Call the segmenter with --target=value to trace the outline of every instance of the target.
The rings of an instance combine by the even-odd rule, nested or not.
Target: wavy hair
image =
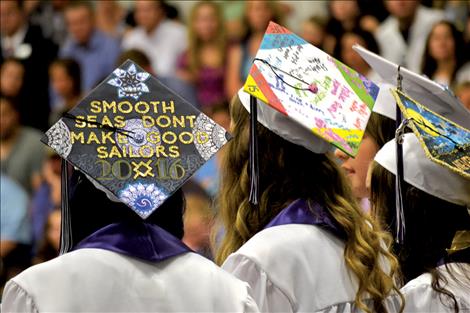
[[[370,298],[373,302],[373,312],[386,312],[383,302],[388,295],[396,293],[403,299],[395,283],[394,278],[398,268],[397,260],[388,250],[391,240],[387,234],[379,231],[375,221],[363,212],[353,195],[344,176],[330,154],[315,154],[302,147],[286,141],[258,123],[257,130],[259,141],[259,182],[260,198],[258,206],[252,206],[249,202],[249,115],[236,95],[231,105],[232,129],[234,139],[227,144],[222,166],[223,170],[220,195],[218,200],[219,214],[225,228],[225,236],[216,254],[216,262],[221,265],[229,255],[234,252],[258,232],[283,209],[296,199],[300,198],[315,201],[326,208],[347,234],[344,255],[347,266],[357,278],[359,286],[355,299],[356,306],[366,312],[372,312],[363,298]],[[379,265],[384,258],[391,265],[388,272]]]

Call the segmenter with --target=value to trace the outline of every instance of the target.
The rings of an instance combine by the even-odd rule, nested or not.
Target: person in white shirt
[[[390,254],[385,243],[388,237],[376,229],[377,225],[360,207],[349,188],[345,177],[332,157],[328,143],[286,116],[257,99],[257,127],[259,167],[259,201],[257,205],[250,203],[249,154],[250,96],[241,90],[231,103],[231,129],[234,139],[228,143],[224,156],[219,207],[225,235],[217,251],[216,260],[225,269],[251,285],[254,298],[262,312],[355,312],[359,310],[367,312],[399,312],[401,303],[393,278],[398,266],[395,258]],[[389,295],[394,300],[383,304]]]
[[[124,50],[132,49],[136,49],[140,50],[150,57],[155,74],[159,77],[167,77],[175,74],[177,66],[177,58],[187,49],[187,36],[185,27],[183,25],[165,18],[163,9],[160,1],[141,1],[135,1],[135,19],[138,26],[126,34],[122,41],[122,46]]]
[[[42,140],[50,146],[64,159],[62,165],[62,211],[60,256],[47,262],[31,267],[9,281],[4,290],[1,307],[2,312],[258,312],[257,306],[250,294],[249,286],[218,267],[209,260],[194,252],[182,242],[183,228],[184,197],[180,188],[188,178],[227,142],[225,130],[195,108],[172,92],[131,61],[127,61],[47,131]],[[100,111],[93,120],[87,118],[89,127],[77,127],[84,118],[75,116],[76,112],[84,112],[91,107],[89,99],[104,99],[110,103],[123,98],[123,102],[140,104],[163,98],[168,101],[163,109],[117,112],[123,121],[119,128],[103,125],[96,120],[113,119],[112,111]],[[142,123],[143,115],[152,119],[161,117],[194,116],[195,122],[172,127],[173,136],[181,135],[182,142],[173,141],[170,149],[163,140],[154,146],[156,136],[161,136],[157,128],[144,127]],[[84,142],[70,140],[70,133],[79,131],[99,137],[109,136],[106,142]],[[148,152],[156,147],[177,151],[178,155],[174,158],[165,153],[157,156]],[[193,133],[208,140],[193,145],[187,137]],[[112,149],[117,152],[109,158],[99,158],[100,149]],[[106,174],[105,162],[113,162],[112,171]],[[101,101],[90,101],[95,104]],[[124,137],[117,139],[118,134]]]
[[[395,63],[400,64],[415,72],[420,72],[421,65],[426,39],[433,25],[437,22],[443,19],[444,16],[442,12],[421,6],[417,0],[404,1],[398,0],[385,1],[386,7],[391,14],[379,27],[375,35],[380,47],[381,55],[385,58]]]

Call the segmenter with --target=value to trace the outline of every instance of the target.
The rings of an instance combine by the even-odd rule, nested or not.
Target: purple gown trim
[[[117,223],[111,224],[95,232],[80,242],[73,250],[88,248],[95,248],[107,250],[139,259],[150,262],[159,262],[178,255],[193,251],[181,241],[163,229],[155,225],[144,223]]]
[[[265,228],[282,225],[291,224],[305,224],[318,226],[327,230],[341,238],[346,238],[344,231],[336,222],[328,211],[320,205],[314,202],[309,205],[304,199],[297,199],[279,213],[271,222],[267,224]]]

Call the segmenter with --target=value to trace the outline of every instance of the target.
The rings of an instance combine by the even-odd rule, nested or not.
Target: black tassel
[[[68,164],[66,160],[62,158],[61,167],[61,225],[60,248],[60,254],[66,253],[70,251],[72,247],[72,237],[71,224],[69,202],[69,177]]]
[[[404,183],[404,176],[403,154],[402,137],[404,134],[406,126],[406,121],[402,126],[402,116],[400,108],[397,103],[396,108],[396,160],[397,174],[395,180],[396,202],[396,234],[395,241],[400,244],[404,244],[405,231],[406,227],[405,226],[404,205],[403,200],[402,187]],[[397,89],[402,92],[402,76],[400,70],[401,66],[398,67],[397,85]]]
[[[250,111],[251,115],[250,120],[250,140],[249,155],[250,177],[250,189],[249,202],[254,205],[258,205],[259,201],[259,171],[258,148],[257,125],[257,99],[251,95],[250,98]]]

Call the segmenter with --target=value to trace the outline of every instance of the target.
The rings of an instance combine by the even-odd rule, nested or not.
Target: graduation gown
[[[443,313],[447,312],[451,313],[454,312],[453,301],[445,295],[441,295],[431,287],[432,278],[430,273],[425,273],[407,283],[401,290],[405,297],[405,308],[404,312],[414,313],[423,312],[438,312]],[[465,287],[454,280],[444,264],[436,268],[445,278],[448,283],[445,288],[453,293],[459,305],[459,312],[470,312],[470,286]],[[458,279],[462,277],[462,282],[466,283],[463,277],[464,273],[470,273],[470,264],[466,263],[449,263],[447,265]]]
[[[102,229],[80,243],[78,249],[60,256],[50,261],[31,267],[8,282],[5,288],[2,303],[2,312],[233,312],[257,312],[257,307],[250,295],[248,286],[216,266],[212,262],[193,252],[180,241],[159,227],[142,223],[145,227],[129,227],[118,224],[113,224]]]
[[[313,205],[310,210],[305,200],[297,200],[286,208],[264,229],[251,238],[237,251],[229,256],[222,267],[251,286],[253,296],[261,312],[355,312],[353,308],[355,296],[358,288],[357,280],[347,267],[344,260],[344,234],[335,223],[327,211],[318,205]],[[394,301],[390,301],[390,307],[394,306]],[[393,308],[390,312],[396,312]]]

